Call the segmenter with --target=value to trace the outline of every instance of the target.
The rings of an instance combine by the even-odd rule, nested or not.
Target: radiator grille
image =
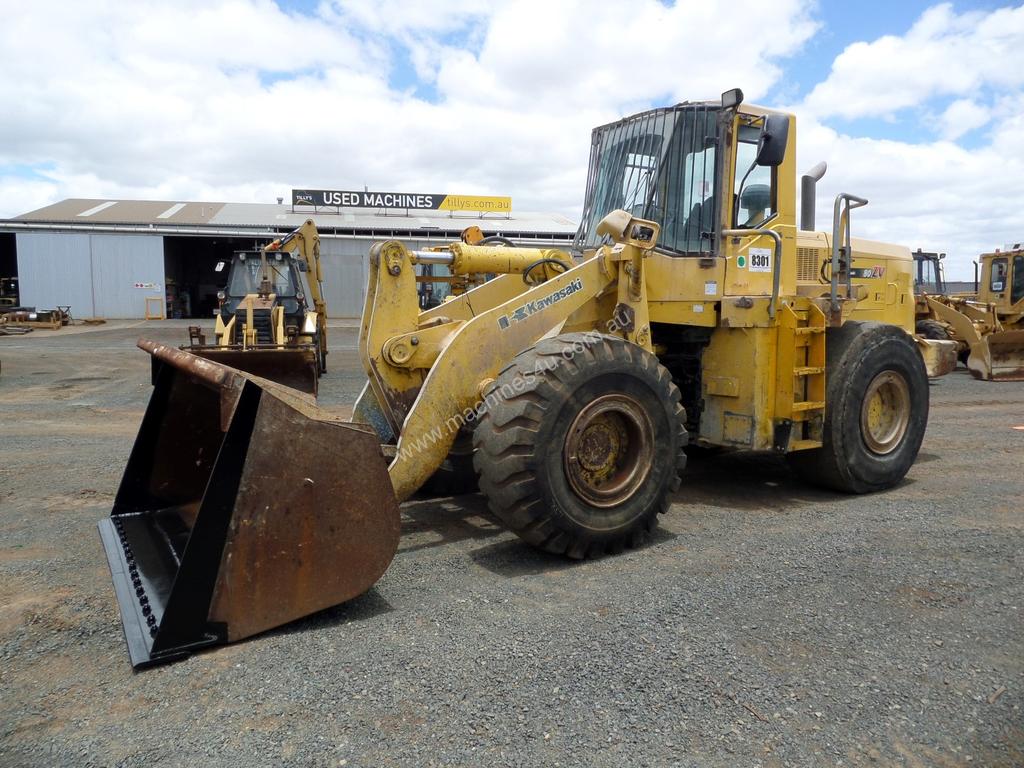
[[[826,256],[825,249],[804,247],[797,247],[797,280],[800,282],[820,282],[820,276],[821,266]]]

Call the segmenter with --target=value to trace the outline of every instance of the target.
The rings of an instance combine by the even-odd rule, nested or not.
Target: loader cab
[[[1018,308],[1015,306],[1024,302],[1024,251],[1001,252],[981,256],[982,268],[980,284],[979,299],[990,302],[1003,309]]]
[[[591,157],[583,219],[576,240],[576,248],[582,252],[602,244],[596,229],[603,217],[613,210],[622,209],[639,218],[656,221],[661,227],[657,249],[671,255],[711,255],[715,248],[715,232],[718,213],[720,106],[713,103],[684,103],[673,107],[650,110],[595,129],[592,136]]]
[[[226,273],[226,285],[219,297],[221,301],[220,313],[225,323],[238,312],[243,300],[250,295],[258,295],[263,290],[276,296],[277,303],[283,306],[286,317],[301,318],[305,310],[306,300],[298,266],[289,253],[268,251],[266,261],[267,270],[265,275],[261,251],[236,251],[230,263],[220,261],[214,269],[219,273]]]
[[[711,297],[769,295],[780,287],[783,294],[796,290],[795,211],[795,117],[743,103],[742,93],[736,88],[714,102],[689,102],[645,112],[594,129],[583,218],[573,247],[582,254],[603,244],[597,227],[605,215],[618,208],[661,225],[655,252],[668,257],[698,257],[707,271],[689,278]],[[769,229],[782,235],[777,264],[772,239],[766,235],[723,236],[723,230],[748,230]]]
[[[915,294],[926,293],[936,295],[941,295],[946,293],[943,261],[945,253],[923,252],[920,248],[912,253],[915,268],[914,275],[914,286]]]
[[[584,216],[574,244],[582,252],[602,243],[596,227],[604,216],[619,208],[639,218],[657,222],[662,227],[656,250],[675,256],[718,256],[721,224],[729,228],[754,228],[793,220],[794,185],[791,116],[741,104],[742,94],[737,92],[730,101],[685,103],[645,112],[593,129]]]

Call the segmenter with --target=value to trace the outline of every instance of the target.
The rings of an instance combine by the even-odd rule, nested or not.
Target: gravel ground
[[[147,356],[133,347],[138,334],[178,343],[183,327],[150,325],[0,339],[0,413],[0,765],[607,766],[1024,765],[1024,632],[1022,591],[1024,492],[1024,427],[1024,383],[977,383],[961,370],[933,385],[930,427],[918,462],[900,488],[868,497],[844,497],[803,488],[776,459],[736,455],[692,459],[682,487],[650,547],[577,564],[535,552],[495,524],[478,495],[404,505],[403,538],[398,557],[377,586],[358,600],[256,638],[133,675],[95,522],[107,514],[150,390]],[[353,329],[335,329],[322,399],[333,404],[351,400],[360,384]]]

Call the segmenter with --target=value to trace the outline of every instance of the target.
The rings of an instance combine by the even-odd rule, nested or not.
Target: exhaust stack
[[[811,168],[801,179],[801,210],[800,229],[804,231],[815,231],[816,200],[816,184],[823,177],[827,170],[827,163],[822,161]]]

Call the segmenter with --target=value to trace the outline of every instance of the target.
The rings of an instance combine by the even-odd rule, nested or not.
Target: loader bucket
[[[967,365],[971,374],[977,379],[1000,381],[1024,381],[1024,329],[1016,329],[989,334],[971,347]]]
[[[137,668],[181,657],[202,647],[239,640],[348,600],[366,591],[383,573],[396,552],[399,534],[399,512],[377,436],[369,427],[331,419],[313,404],[311,397],[163,344],[138,342],[157,361],[155,386],[109,517],[100,521],[99,528],[113,580],[132,665]]]
[[[240,349],[209,347],[189,348],[192,354],[283,385],[307,393],[316,395],[318,391],[319,372],[315,352],[312,348]]]

